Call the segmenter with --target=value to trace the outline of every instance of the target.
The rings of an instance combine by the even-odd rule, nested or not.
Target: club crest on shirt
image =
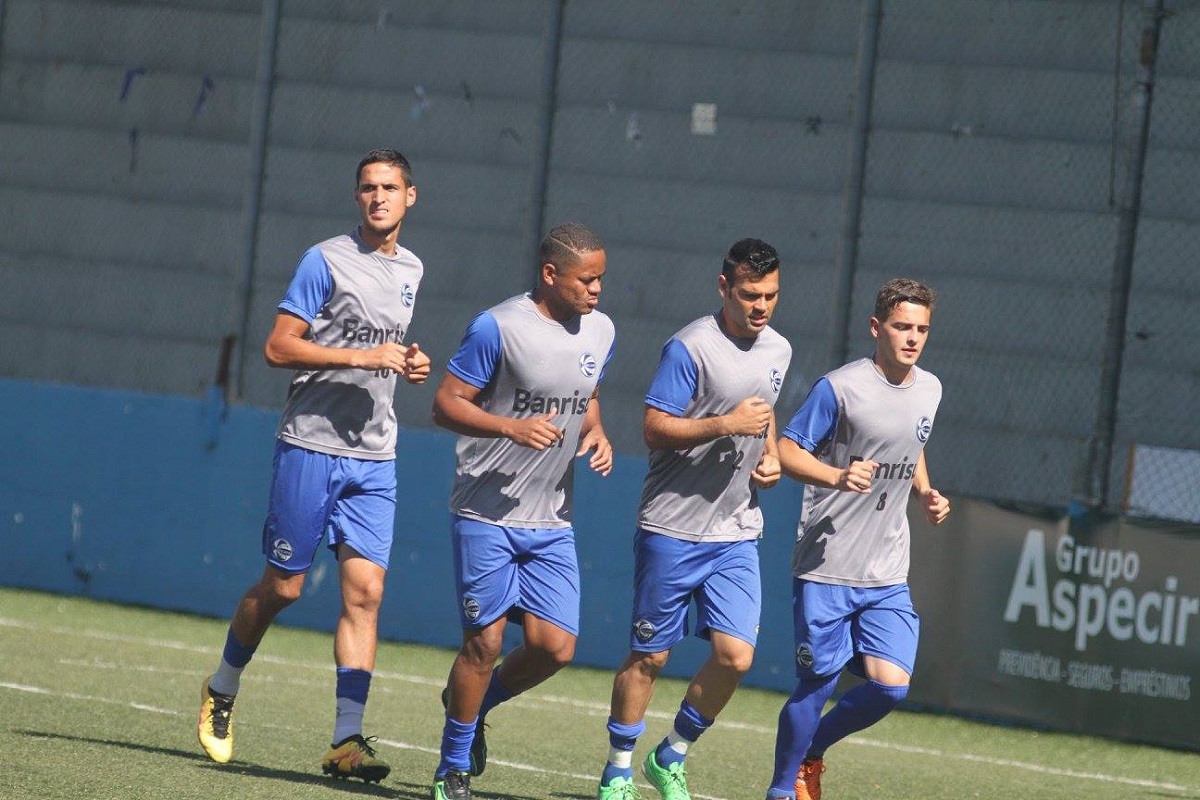
[[[928,416],[923,416],[917,421],[916,428],[916,435],[919,441],[923,443],[927,441],[931,432],[933,422]]]
[[[635,636],[639,641],[644,643],[649,641],[656,632],[655,627],[649,620],[643,618],[636,621],[633,627]]]
[[[462,601],[463,612],[466,619],[470,621],[476,621],[480,614],[480,606],[477,600],[471,597],[465,597]]]
[[[403,305],[410,308],[413,306],[415,299],[415,293],[411,285],[406,283],[401,287],[400,294],[400,298]]]
[[[778,393],[780,390],[783,378],[781,373],[777,368],[772,368],[769,377],[770,385],[774,393]]]
[[[579,367],[581,372],[585,377],[590,378],[595,376],[597,369],[597,362],[594,356],[590,353],[584,352],[579,359]]]
[[[275,560],[282,562],[286,562],[290,560],[293,554],[293,550],[290,542],[282,538],[272,541],[272,555]]]

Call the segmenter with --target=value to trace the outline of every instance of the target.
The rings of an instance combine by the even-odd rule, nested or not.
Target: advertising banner
[[[916,704],[1048,727],[1200,750],[1200,705],[1195,697],[1200,666],[1200,528],[1194,526],[1149,526],[1111,517],[1045,518],[963,499],[945,525],[931,529],[913,512],[913,553],[910,579],[915,603],[922,618],[921,649],[909,699]]]

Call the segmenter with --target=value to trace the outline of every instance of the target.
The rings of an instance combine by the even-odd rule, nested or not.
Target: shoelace
[[[370,737],[360,737],[359,744],[361,748],[368,756],[373,757],[376,755],[376,749],[369,743],[377,741],[377,736],[372,736]]]
[[[226,697],[218,697],[213,695],[212,726],[214,735],[220,738],[224,738],[228,735],[228,730],[233,704],[233,699]]]

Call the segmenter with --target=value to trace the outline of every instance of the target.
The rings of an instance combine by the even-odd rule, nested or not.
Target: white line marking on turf
[[[898,744],[852,735],[844,741],[851,744],[948,759],[1021,769],[1054,776],[1184,792],[1195,791],[1192,787],[1158,781],[1084,772],[974,754]],[[0,626],[129,643],[197,653],[220,654],[219,648],[192,645],[182,642],[56,626],[44,626],[9,618],[0,618]],[[520,697],[516,702],[536,706],[566,706],[595,715],[608,715],[608,706],[562,696],[540,694]],[[375,677],[437,688],[444,687],[444,680],[380,670],[374,673]],[[313,670],[329,670],[328,663],[298,661],[261,653],[254,658],[257,662]],[[57,693],[42,689],[0,682],[0,687],[114,704],[134,705],[105,698]],[[722,719],[721,727],[774,736],[776,728]],[[645,716],[658,719],[673,719],[675,714],[650,710]],[[177,711],[144,707],[156,713],[179,715]],[[539,769],[495,760],[494,763],[517,768]],[[395,746],[418,747],[391,743]]]
[[[180,712],[170,709],[165,709],[136,702],[122,701],[103,697],[66,692],[61,692],[44,688],[5,682],[0,682],[0,688],[10,689],[30,693],[68,699],[129,707],[139,710],[171,716],[183,716]]]

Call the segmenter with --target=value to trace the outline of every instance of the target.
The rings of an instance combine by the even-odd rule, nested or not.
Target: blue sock
[[[498,677],[499,668],[495,668],[493,672],[480,708],[479,719],[481,720],[493,709],[498,705],[510,699],[514,696],[500,681]]]
[[[362,704],[366,703],[372,676],[372,672],[351,668],[338,668],[336,672],[336,697],[341,698],[346,698]]]
[[[210,676],[209,683],[210,690],[223,694],[236,696],[240,687],[240,678],[243,670],[253,656],[256,648],[243,646],[236,638],[230,628],[227,632],[222,658],[216,671]]]
[[[879,721],[907,696],[908,686],[889,686],[870,680],[846,692],[834,707],[820,722],[806,757],[821,759],[828,747],[850,734],[863,729]]]
[[[363,718],[372,674],[364,670],[349,668],[338,668],[336,682],[336,712],[332,744],[337,745],[356,735],[361,735]]]
[[[470,749],[478,718],[469,722],[460,722],[447,715],[443,730],[441,748],[441,758],[435,774],[435,779],[441,779],[451,770],[465,772],[469,771],[470,763]]]
[[[668,767],[674,763],[685,761],[688,745],[692,744],[713,724],[713,720],[705,718],[685,699],[681,704],[674,721],[672,731],[657,747],[655,753],[656,760],[661,767]]]
[[[793,796],[796,777],[807,753],[814,734],[818,727],[824,705],[832,694],[836,686],[838,674],[799,681],[795,689],[780,711],[775,749],[775,764],[770,791],[776,797]]]
[[[236,638],[230,628],[227,632],[226,640],[223,652],[223,658],[227,663],[236,668],[244,668],[254,655],[256,648],[243,646]]]
[[[632,761],[632,754],[638,739],[645,731],[645,724],[644,720],[631,724],[621,724],[610,716],[607,725],[610,744],[610,754],[601,776],[601,785],[609,785],[613,778],[619,777],[632,780],[633,776]]]

